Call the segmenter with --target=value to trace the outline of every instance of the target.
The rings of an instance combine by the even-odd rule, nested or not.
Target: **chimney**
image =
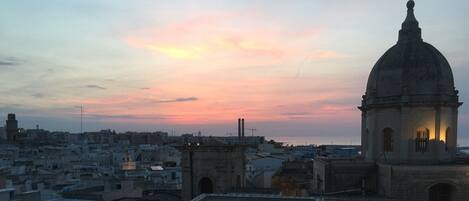
[[[241,119],[241,135],[244,139],[245,135],[245,130],[244,123],[244,119],[245,118]]]
[[[238,118],[238,138],[241,139],[241,120],[242,119]]]

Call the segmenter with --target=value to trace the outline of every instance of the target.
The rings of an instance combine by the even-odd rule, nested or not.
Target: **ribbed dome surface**
[[[378,97],[409,95],[437,95],[441,94],[450,95],[454,95],[454,84],[452,72],[450,66],[444,56],[435,48],[430,44],[420,41],[412,41],[414,42],[399,43],[388,50],[378,61],[374,67],[368,79],[367,94]]]
[[[421,30],[414,15],[414,8],[415,4],[412,0],[407,5],[408,9],[407,16],[399,33],[399,39],[396,45],[389,49],[377,62],[370,73],[367,86],[367,90],[365,98],[367,105],[372,104],[404,102],[402,97],[406,97],[407,102],[425,102],[457,101],[457,91],[455,91],[453,76],[451,68],[445,57],[434,47],[427,43],[423,42],[421,35]]]

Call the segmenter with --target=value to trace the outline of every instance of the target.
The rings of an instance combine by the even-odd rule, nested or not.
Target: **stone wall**
[[[457,140],[457,108],[453,107],[437,106],[420,106],[416,107],[403,107],[373,108],[365,112],[363,118],[362,132],[363,154],[368,161],[379,161],[383,163],[394,164],[408,163],[409,164],[434,164],[451,162],[455,160]],[[415,151],[415,140],[418,129],[428,129],[430,136],[427,151],[423,153]],[[393,152],[383,152],[383,130],[390,127],[393,131]],[[447,150],[446,147],[446,138],[445,134],[448,127],[451,131],[448,137]]]
[[[375,191],[376,189],[376,167],[374,163],[366,162],[362,160],[350,159],[320,159],[314,161],[314,167],[313,192],[321,194],[335,193],[342,191],[356,190]]]
[[[469,197],[469,165],[440,165],[430,166],[432,165],[423,166],[387,165],[379,164],[379,182],[380,192],[384,194],[386,197],[397,198],[407,201],[428,201],[431,187],[437,184],[447,184],[452,186],[453,201],[466,201]]]
[[[234,189],[244,187],[245,181],[245,162],[243,148],[238,146],[234,146],[222,145],[218,146],[212,145],[201,145],[203,146],[179,148],[182,152],[181,167],[182,165],[182,196],[184,201],[191,200],[191,198],[196,196],[202,193],[199,184],[203,178],[209,179],[213,185],[213,193],[225,193]]]

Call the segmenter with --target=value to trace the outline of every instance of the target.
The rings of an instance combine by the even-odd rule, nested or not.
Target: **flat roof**
[[[0,192],[6,192],[11,191],[15,191],[15,188],[3,188],[5,189],[0,189]]]
[[[296,197],[282,196],[276,195],[254,194],[235,194],[229,193],[231,194],[202,194],[192,200],[195,201],[247,201],[281,201],[285,200],[300,201],[315,201],[318,199],[315,197]]]

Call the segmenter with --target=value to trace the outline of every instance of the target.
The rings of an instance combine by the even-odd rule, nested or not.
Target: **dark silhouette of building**
[[[183,183],[182,184],[182,195],[183,201],[187,201],[201,194],[214,193],[226,193],[245,187],[245,162],[244,149],[238,145],[227,145],[216,143],[218,144],[208,144],[200,145],[194,144],[178,147],[182,152],[181,162]]]
[[[295,161],[284,161],[280,170],[277,171],[272,177],[272,188],[281,190],[281,195],[288,196],[306,196],[310,195],[312,187],[311,188],[313,177],[313,162],[311,161],[293,160]]]
[[[227,144],[220,141],[215,138],[209,138],[205,140],[197,142],[186,142],[186,144],[177,148],[183,153],[181,158],[182,178],[182,197],[183,201],[187,201],[191,200],[197,196],[202,194],[221,193],[228,193],[245,187],[245,156],[244,152],[245,148],[243,144]],[[244,120],[238,120],[239,132],[239,138],[243,141],[243,127]]]
[[[457,148],[457,134],[458,108],[463,104],[459,102],[458,92],[455,88],[451,67],[445,57],[433,46],[423,41],[419,24],[414,15],[415,1],[409,0],[407,4],[407,16],[399,33],[397,44],[392,47],[377,61],[370,74],[365,94],[360,107],[362,114],[362,159],[343,161],[327,159],[320,159],[315,162],[315,181],[316,193],[332,194],[336,191],[357,190],[373,192],[385,197],[405,201],[461,201],[468,200],[469,190],[469,164],[457,164],[456,152]]]
[[[9,113],[6,122],[5,130],[6,130],[7,137],[7,141],[11,143],[15,142],[17,134],[18,134],[18,122],[14,113]]]

